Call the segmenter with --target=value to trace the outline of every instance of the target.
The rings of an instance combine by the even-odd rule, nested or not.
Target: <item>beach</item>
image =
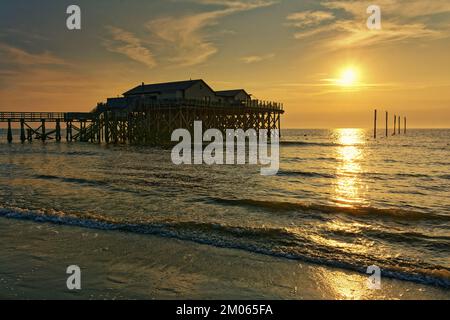
[[[410,130],[407,136],[391,137],[374,141],[367,130],[357,129],[333,130],[285,130],[282,134],[280,170],[276,176],[264,177],[259,174],[259,166],[175,166],[170,161],[170,150],[145,147],[46,142],[0,144],[0,235],[0,297],[10,299],[262,299],[449,299],[450,204],[448,194],[449,130]],[[66,267],[78,265],[82,272],[82,290],[70,292],[66,286]],[[372,265],[380,266],[382,288],[376,291],[368,287],[366,269]]]
[[[251,253],[241,250],[220,248],[183,241],[152,236],[143,236],[109,231],[101,231],[20,221],[2,221],[0,229],[3,236],[0,248],[2,253],[0,297],[6,299],[220,299],[449,299],[448,290],[398,280],[382,279],[382,289],[370,290],[367,286],[367,277],[358,273],[292,260]],[[73,263],[81,266],[82,286],[81,291],[69,291],[66,287],[66,267]],[[10,244],[17,243],[17,238],[24,239],[18,247]],[[22,232],[16,234],[18,227]]]

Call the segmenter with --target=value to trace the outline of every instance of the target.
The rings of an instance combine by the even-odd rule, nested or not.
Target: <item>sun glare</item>
[[[356,69],[352,67],[347,67],[349,68],[344,69],[341,74],[339,79],[337,80],[337,84],[347,87],[355,85],[358,79],[358,74]]]

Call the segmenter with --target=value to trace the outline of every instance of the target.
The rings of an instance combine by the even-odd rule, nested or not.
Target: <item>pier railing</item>
[[[4,122],[9,120],[12,121],[18,121],[22,120],[29,121],[41,121],[42,119],[52,121],[60,120],[64,120],[65,113],[57,112],[0,112],[0,121]]]
[[[49,122],[79,120],[92,120],[96,115],[92,113],[78,113],[70,112],[72,113],[54,112],[0,112],[0,122],[9,122],[7,121],[16,122],[24,121],[27,122],[38,122],[45,121]]]
[[[93,112],[129,110],[136,111],[151,109],[159,109],[178,108],[182,107],[189,108],[206,108],[229,109],[240,109],[256,111],[260,110],[263,111],[271,111],[284,113],[283,104],[277,102],[257,100],[237,101],[212,101],[204,100],[182,99],[172,99],[152,100],[144,98],[118,98],[115,102],[113,106],[106,103],[99,104],[93,111]]]

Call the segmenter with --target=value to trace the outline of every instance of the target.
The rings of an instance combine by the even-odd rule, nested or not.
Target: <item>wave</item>
[[[291,146],[318,146],[329,147],[340,146],[344,146],[343,144],[327,142],[316,142],[298,141],[280,141],[280,145]]]
[[[443,215],[435,214],[427,212],[400,209],[396,208],[380,208],[365,206],[346,207],[316,204],[308,204],[300,202],[277,201],[265,200],[243,199],[208,198],[213,201],[225,205],[252,207],[260,208],[272,211],[289,211],[314,212],[326,214],[346,214],[356,216],[370,216],[378,218],[389,218],[397,220],[428,220],[450,221],[450,217]]]
[[[48,180],[57,180],[62,182],[78,184],[86,185],[95,186],[107,185],[108,183],[106,181],[92,180],[88,179],[78,178],[60,177],[51,175],[36,175],[33,177],[37,179]]]
[[[332,157],[319,157],[314,160],[328,161],[335,162],[340,161],[336,158]]]
[[[392,179],[393,177],[402,178],[425,178],[429,179],[434,178],[431,176],[426,174],[410,173],[391,173],[371,172],[362,172],[357,174],[371,178],[384,180],[387,179]]]
[[[332,174],[323,173],[311,172],[302,171],[292,170],[279,170],[277,175],[280,176],[300,176],[304,177],[321,178],[332,178],[330,179],[336,178],[336,176]]]
[[[430,176],[426,174],[410,173],[399,173],[395,176],[410,178],[410,177],[415,178],[431,178]]]
[[[450,166],[450,162],[446,162],[436,161],[437,162],[433,162],[429,163],[432,165],[445,166]]]
[[[402,162],[394,159],[385,159],[384,162],[389,163],[397,163]]]
[[[403,179],[404,180],[410,178],[417,178],[423,180],[432,180],[439,179],[450,180],[450,175],[446,174],[440,175],[433,175],[417,173],[395,173],[391,174],[387,173],[371,172],[362,172],[357,174],[359,174],[359,175],[378,180],[385,180],[395,178]]]
[[[70,151],[66,152],[62,152],[60,153],[65,153],[66,155],[73,156],[101,156],[102,154],[102,153],[94,151]]]
[[[330,247],[314,241],[304,235],[294,232],[288,228],[248,227],[226,225],[218,223],[187,221],[153,221],[149,220],[125,221],[116,218],[87,213],[85,214],[66,213],[58,211],[32,211],[16,208],[0,208],[0,217],[61,225],[66,225],[93,229],[117,231],[162,236],[222,247],[239,249],[257,253],[327,265],[334,267],[339,267],[363,273],[368,265],[377,264],[382,270],[384,276],[398,279],[407,280],[443,287],[450,288],[450,269],[442,266],[429,264],[405,258],[391,257],[376,257],[359,253],[352,253],[336,247]]]
[[[450,251],[450,236],[432,235],[428,235],[418,232],[411,232],[392,230],[387,231],[380,228],[371,229],[367,228],[362,232],[366,238],[384,241],[389,243],[406,244],[429,249],[435,251],[443,251],[447,252]],[[343,229],[332,229],[326,231],[326,234],[330,236],[342,236],[346,238],[352,238],[359,237],[361,233],[355,233],[355,232]]]

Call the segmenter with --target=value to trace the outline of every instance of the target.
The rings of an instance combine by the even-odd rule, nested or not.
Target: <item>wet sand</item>
[[[0,244],[0,298],[5,299],[215,299],[450,299],[450,292],[444,289],[404,281],[382,278],[382,290],[372,290],[367,287],[367,276],[354,272],[286,259],[257,254],[240,250],[220,248],[167,238],[110,231],[91,230],[75,227],[44,224],[0,218],[0,233],[2,237]],[[66,289],[66,267],[74,264],[79,265],[82,271],[82,289],[76,292]]]

